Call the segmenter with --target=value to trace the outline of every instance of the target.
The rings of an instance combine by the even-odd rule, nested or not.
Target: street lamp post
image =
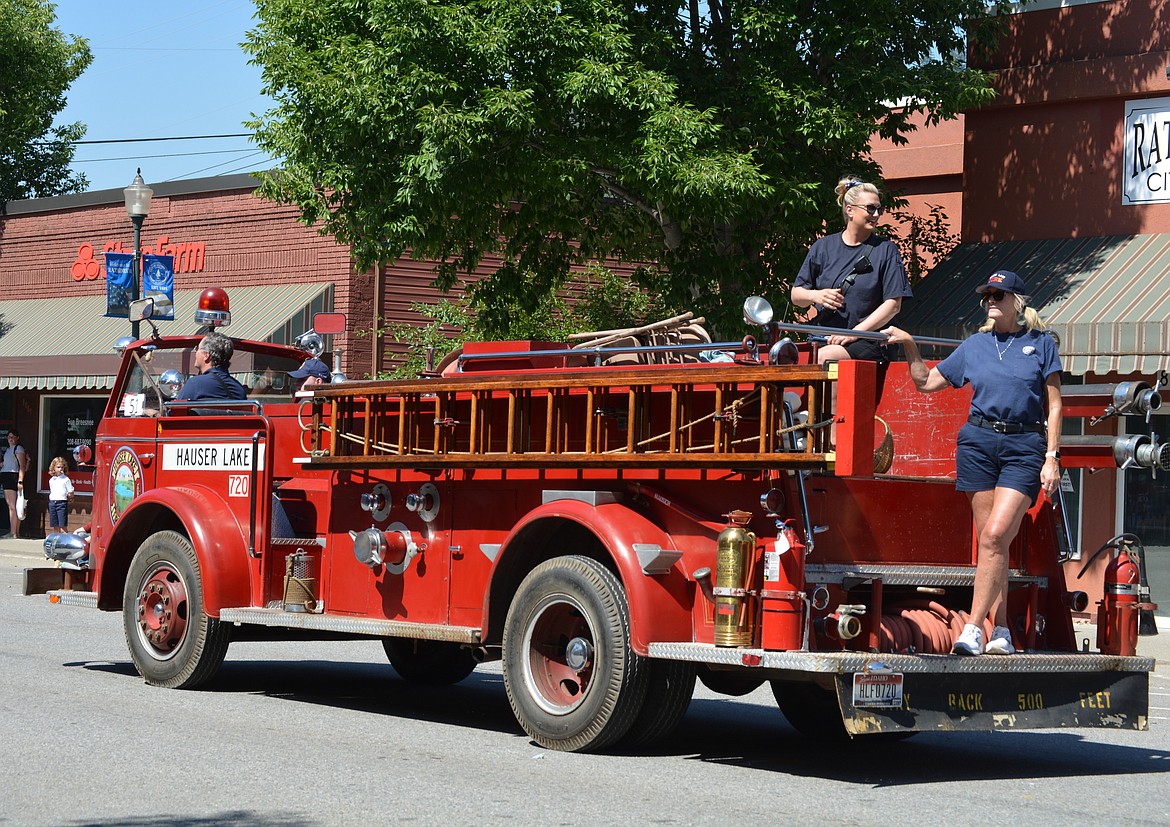
[[[135,301],[140,298],[140,287],[142,276],[141,232],[143,221],[149,214],[153,192],[144,182],[139,168],[133,181],[124,191],[125,206],[134,228],[134,253],[131,276],[131,289],[130,300]],[[132,321],[132,336],[135,341],[140,337],[138,321]]]

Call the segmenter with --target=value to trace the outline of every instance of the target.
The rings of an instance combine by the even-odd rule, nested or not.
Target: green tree
[[[992,98],[987,76],[967,68],[961,56],[968,38],[973,48],[992,43],[999,22],[984,0],[710,0],[681,3],[655,0],[257,0],[259,22],[246,43],[277,106],[251,123],[261,147],[285,161],[262,185],[264,195],[297,205],[303,219],[351,246],[363,266],[405,254],[437,260],[437,285],[446,290],[492,255],[504,259],[501,269],[478,288],[529,306],[565,281],[570,263],[606,257],[645,263],[638,282],[653,294],[730,327],[745,294],[761,292],[782,306],[787,286],[810,242],[840,219],[831,191],[840,174],[880,176],[867,151],[873,133],[898,142],[911,130],[910,115],[922,111],[934,122]]]
[[[85,126],[81,123],[53,126],[54,117],[65,107],[67,89],[90,64],[92,57],[86,40],[74,37],[68,38],[54,26],[56,5],[42,0],[0,0],[0,205],[7,201],[82,191],[88,185],[85,176],[70,170],[76,142],[85,134]]]
[[[957,247],[961,240],[959,235],[952,231],[948,216],[940,205],[926,203],[928,210],[925,216],[898,210],[891,211],[890,216],[903,223],[900,231],[890,227],[882,228],[884,234],[897,244],[902,255],[911,287],[915,289],[932,268]]]

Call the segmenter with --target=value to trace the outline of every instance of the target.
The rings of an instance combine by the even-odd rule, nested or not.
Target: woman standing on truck
[[[1023,517],[1042,487],[1050,497],[1060,483],[1059,450],[1062,411],[1059,357],[1054,339],[1044,332],[1045,324],[1028,302],[1023,280],[1012,271],[996,271],[976,291],[987,310],[987,321],[944,360],[928,371],[912,336],[894,326],[884,330],[890,341],[904,346],[912,380],[920,392],[929,393],[970,383],[973,391],[969,420],[958,433],[956,456],[956,489],[968,493],[975,524],[978,552],[970,620],[953,646],[954,655],[1014,654],[1007,614],[1009,551]],[[982,621],[990,615],[994,628],[985,647]]]
[[[798,307],[817,306],[817,325],[876,332],[888,324],[900,311],[902,299],[912,297],[902,257],[896,245],[874,233],[879,218],[884,212],[877,187],[851,176],[841,179],[835,189],[845,222],[844,231],[823,237],[812,244],[789,296]],[[830,335],[818,353],[818,362],[863,359],[883,363],[889,360],[881,343],[844,335]]]

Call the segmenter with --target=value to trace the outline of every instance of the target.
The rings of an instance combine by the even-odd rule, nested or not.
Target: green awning
[[[0,389],[72,390],[76,389],[109,390],[121,360],[112,348],[118,338],[131,334],[128,320],[104,317],[107,302],[104,293],[90,296],[0,301]],[[235,338],[285,343],[311,327],[313,313],[333,310],[333,285],[317,283],[228,288],[233,323],[222,331]],[[175,320],[155,322],[163,335],[188,335],[199,331],[193,317],[201,289],[175,291]],[[142,323],[142,335],[149,334],[149,325]]]
[[[1022,277],[1031,295],[1031,303],[1060,338],[1060,352],[1064,369],[1074,375],[1111,373],[1153,375],[1170,365],[1170,233],[1007,242],[972,243],[960,245],[923,280],[895,323],[916,335],[962,339],[975,330],[986,317],[973,292],[996,269],[1014,270]]]

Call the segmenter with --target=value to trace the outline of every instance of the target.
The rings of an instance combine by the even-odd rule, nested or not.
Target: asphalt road
[[[1149,732],[1097,730],[924,734],[894,744],[861,739],[842,745],[812,744],[788,727],[765,687],[743,698],[723,698],[700,688],[678,732],[648,755],[577,755],[545,751],[528,740],[511,715],[497,663],[481,667],[458,687],[416,688],[396,678],[377,643],[233,643],[221,673],[206,691],[173,691],[146,686],[129,664],[119,616],[21,595],[21,568],[42,563],[39,542],[0,541],[0,825],[279,825],[283,827],[390,823],[590,825],[637,824],[745,824],[766,821],[832,825],[1101,824],[1170,824],[1170,630],[1142,641],[1142,652],[1160,660],[1152,685]]]

